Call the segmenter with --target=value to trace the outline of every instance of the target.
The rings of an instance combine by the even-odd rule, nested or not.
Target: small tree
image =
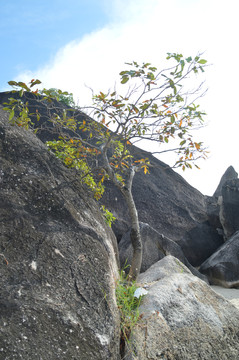
[[[131,153],[131,145],[140,140],[145,140],[162,145],[173,145],[156,152],[172,151],[176,156],[174,167],[180,167],[184,170],[192,167],[197,159],[206,157],[206,151],[201,142],[194,142],[191,131],[202,125],[204,112],[199,111],[199,106],[194,103],[196,99],[202,95],[202,84],[190,91],[186,86],[191,75],[196,75],[200,72],[204,72],[206,61],[199,56],[184,58],[181,54],[169,53],[166,59],[174,62],[168,69],[160,70],[148,63],[140,65],[136,62],[126,63],[131,69],[120,72],[121,84],[130,84],[124,96],[120,95],[116,91],[105,93],[101,92],[93,97],[93,105],[89,108],[96,120],[86,116],[84,120],[78,120],[74,113],[69,117],[67,110],[63,110],[62,116],[54,115],[51,120],[58,133],[58,139],[48,142],[48,146],[67,166],[76,168],[82,173],[82,181],[92,189],[97,200],[103,195],[105,179],[110,179],[121,192],[128,207],[131,227],[130,237],[132,242],[133,254],[129,275],[129,280],[136,280],[141,268],[142,258],[142,244],[137,211],[132,193],[133,180],[136,172],[143,169],[144,173],[148,174],[150,164],[147,158],[141,159],[135,159]],[[9,82],[10,85],[21,87],[21,91],[26,90],[30,92],[32,87],[40,83],[39,80],[32,80],[29,87],[23,83]],[[53,95],[45,90],[43,100]],[[13,119],[12,106],[7,108],[10,112],[10,118]],[[27,127],[29,123],[29,117],[25,115]],[[25,126],[23,119],[20,125]]]

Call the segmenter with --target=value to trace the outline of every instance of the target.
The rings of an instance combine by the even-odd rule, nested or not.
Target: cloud
[[[167,52],[174,51],[184,51],[197,53],[201,46],[196,40],[194,46],[186,44],[192,42],[191,36],[197,36],[186,32],[190,27],[190,21],[193,21],[188,14],[189,10],[181,9],[179,5],[180,1],[170,0],[166,2],[155,0],[142,1],[142,0],[135,1],[115,0],[111,4],[112,22],[101,29],[84,36],[82,39],[73,41],[58,51],[54,58],[45,66],[34,73],[30,72],[19,74],[18,79],[37,77],[43,81],[45,86],[58,87],[71,91],[78,97],[80,102],[89,103],[91,94],[86,90],[85,85],[93,88],[97,91],[101,89],[107,89],[112,86],[117,78],[119,72],[124,66],[125,62],[134,60],[141,61],[147,61],[164,66],[162,62]]]

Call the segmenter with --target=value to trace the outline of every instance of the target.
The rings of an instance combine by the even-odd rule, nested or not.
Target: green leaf
[[[27,85],[23,82],[18,82],[18,84],[17,85],[23,88],[27,91],[31,91],[30,90]]]
[[[126,84],[124,83],[128,82],[129,78],[130,77],[127,76],[123,77],[123,78],[121,82],[122,84]]]
[[[192,57],[191,56],[187,58],[186,59],[186,60],[188,63],[192,61]]]
[[[200,59],[202,60],[198,61],[199,64],[206,64],[207,62],[208,61],[204,59]]]
[[[41,84],[41,81],[37,79],[32,82],[31,83],[30,88],[37,84]]]
[[[10,81],[7,83],[11,86],[17,86],[17,82],[15,81]]]
[[[12,110],[9,115],[9,121],[11,121],[15,114],[14,110]]]

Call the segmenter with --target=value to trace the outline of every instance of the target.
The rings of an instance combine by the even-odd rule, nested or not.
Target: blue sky
[[[95,92],[104,91],[117,85],[118,73],[125,67],[124,63],[132,60],[150,62],[155,66],[164,68],[166,52],[179,52],[187,56],[195,56],[199,52],[204,52],[203,56],[211,65],[206,72],[206,85],[209,89],[205,97],[199,100],[200,105],[206,112],[208,125],[197,133],[197,140],[202,140],[208,145],[210,152],[209,160],[198,164],[202,169],[179,173],[191,184],[205,194],[211,195],[216,188],[221,176],[228,166],[232,165],[239,172],[239,156],[238,125],[239,117],[237,112],[239,75],[238,66],[239,43],[238,0],[159,0],[44,0],[38,1],[20,0],[1,1],[0,21],[1,65],[0,91],[8,90],[7,81],[14,80],[29,82],[32,78],[39,78],[46,88],[54,87],[72,92],[79,105],[89,105],[91,101],[91,87]],[[147,145],[143,145],[148,151],[153,150]],[[161,157],[162,161],[168,162],[167,158]]]
[[[25,0],[1,1],[0,22],[0,39],[1,47],[0,66],[1,68],[0,89],[4,88],[9,80],[15,77],[21,72],[28,70],[34,71],[39,67],[47,63],[56,53],[59,49],[68,43],[73,40],[82,38],[84,35],[100,28],[109,20],[102,1],[94,0],[43,0],[39,1]]]

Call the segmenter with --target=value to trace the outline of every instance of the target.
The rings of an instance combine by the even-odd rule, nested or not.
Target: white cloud
[[[238,170],[237,130],[238,130],[236,109],[234,109],[237,99],[237,90],[236,85],[238,81],[237,64],[238,43],[236,39],[238,32],[237,9],[237,0],[232,0],[228,2],[212,0],[118,0],[110,1],[111,5],[105,0],[105,6],[110,11],[112,20],[110,24],[99,30],[72,42],[58,51],[55,57],[44,67],[33,73],[19,74],[18,79],[27,81],[32,78],[38,78],[42,80],[45,87],[56,87],[73,92],[80,105],[90,104],[91,98],[91,91],[84,86],[89,86],[97,92],[101,90],[105,91],[113,87],[119,72],[124,67],[124,63],[131,60],[152,62],[156,66],[165,66],[164,59],[167,52],[181,52],[187,55],[194,55],[199,51],[205,51],[205,56],[213,65],[208,70],[206,75],[209,92],[201,102],[207,113],[210,124],[205,131],[199,133],[210,147],[212,157],[201,165],[202,171],[183,174],[195,187],[206,193],[212,193],[226,167],[232,164]]]

